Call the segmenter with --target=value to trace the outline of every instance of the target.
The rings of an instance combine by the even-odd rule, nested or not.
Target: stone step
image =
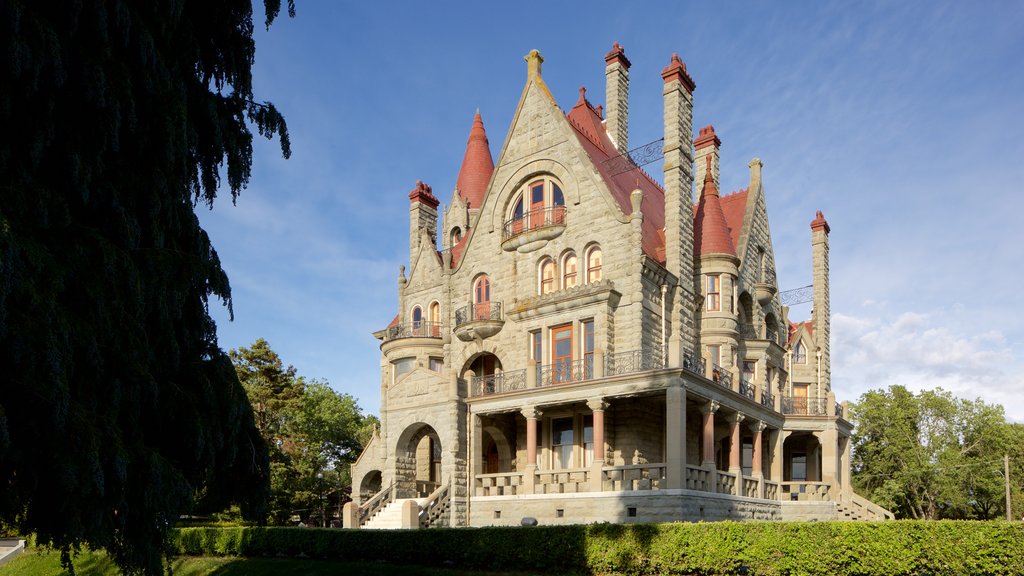
[[[387,505],[362,526],[365,529],[402,529],[402,510],[404,502],[411,500],[421,506],[420,499],[396,499]]]

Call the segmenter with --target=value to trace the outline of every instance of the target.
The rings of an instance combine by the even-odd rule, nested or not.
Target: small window
[[[407,374],[415,368],[416,362],[415,357],[407,357],[398,359],[392,362],[393,366],[393,382],[395,383],[399,381]]]
[[[576,254],[570,253],[563,258],[563,288],[571,288],[577,286],[577,276],[578,260]]]
[[[709,311],[721,311],[720,288],[720,275],[715,274],[706,276],[707,300],[706,309]]]
[[[587,282],[590,283],[599,282],[602,278],[602,253],[600,248],[595,246],[588,251],[587,256]]]
[[[476,281],[474,290],[475,304],[490,303],[490,284],[489,279],[486,275],[481,277]]]
[[[429,370],[439,373],[443,373],[444,369],[444,363],[443,358],[430,357],[429,362]]]
[[[546,259],[541,263],[540,274],[541,278],[540,285],[540,295],[548,294],[554,291],[555,287],[555,263],[550,259]]]

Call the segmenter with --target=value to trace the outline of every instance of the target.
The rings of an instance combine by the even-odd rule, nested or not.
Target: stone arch
[[[789,482],[821,482],[821,442],[815,433],[804,431],[794,431],[783,440],[783,480]]]
[[[442,447],[440,437],[434,427],[422,422],[418,422],[407,426],[397,441],[395,452],[396,456],[395,483],[399,498],[425,497],[444,481],[441,476],[442,466]]]
[[[472,354],[463,362],[462,367],[459,374],[460,378],[468,378],[471,371],[473,376],[482,376],[489,375],[503,371],[501,359],[491,351],[482,350]]]
[[[755,325],[753,299],[749,292],[743,291],[738,298],[739,310],[738,309],[741,335],[748,338],[748,333],[753,333]]]
[[[515,192],[532,179],[545,175],[553,176],[559,183],[566,205],[578,205],[580,201],[579,183],[573,174],[565,165],[550,159],[531,161],[521,167],[508,177],[499,189],[498,201],[491,204],[491,212],[488,216],[490,232],[502,229],[506,215],[511,209],[511,205]]]
[[[382,475],[382,471],[374,469],[367,472],[359,483],[359,502],[364,502],[379,492],[383,488]]]
[[[485,426],[482,430],[484,435],[483,448],[483,460],[484,470],[491,473],[512,471],[512,460],[514,456],[512,447],[503,431],[499,428],[495,426]],[[488,460],[489,451],[492,446],[496,457],[497,470],[488,470],[491,464]]]
[[[773,332],[775,341],[781,345],[779,341],[779,335],[782,333],[778,322],[773,313],[770,312],[765,315],[765,327],[766,331],[765,335],[765,339],[773,339],[769,336],[768,331]]]

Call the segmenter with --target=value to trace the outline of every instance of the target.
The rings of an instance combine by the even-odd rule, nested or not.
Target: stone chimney
[[[410,269],[415,265],[415,259],[425,232],[428,239],[431,244],[430,248],[436,251],[437,225],[437,209],[440,202],[432,193],[431,187],[417,180],[416,188],[409,193],[410,204]]]
[[[669,65],[662,70],[664,109],[665,257],[667,270],[678,279],[679,284],[673,295],[669,360],[672,366],[678,366],[683,351],[696,352],[697,337],[694,314],[694,308],[697,292],[694,277],[693,227],[692,123],[694,82],[677,54],[673,54]]]
[[[695,181],[702,182],[705,180],[706,158],[711,157],[712,174],[716,189],[720,190],[719,167],[719,150],[722,143],[718,137],[712,124],[700,129],[698,137],[694,142],[695,152]]]
[[[817,211],[815,219],[811,222],[812,242],[813,328],[816,345],[821,354],[820,359],[821,389],[819,393],[822,397],[831,390],[830,371],[830,298],[829,275],[829,238],[830,228],[821,211]]]
[[[628,72],[631,65],[621,46],[616,41],[610,52],[605,55],[606,69],[606,89],[607,111],[606,130],[620,154],[628,152],[628,99],[629,77]]]

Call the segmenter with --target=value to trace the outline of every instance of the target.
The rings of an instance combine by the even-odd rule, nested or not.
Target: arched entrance
[[[422,497],[428,496],[442,484],[442,447],[438,434],[429,424],[417,423],[406,428],[399,440],[396,449],[396,486],[399,498]]]
[[[821,448],[819,440],[812,432],[795,432],[785,440],[783,447],[783,480],[795,482],[821,482]]]
[[[359,485],[359,501],[364,502],[382,490],[382,474],[380,470],[372,470],[364,476]]]

